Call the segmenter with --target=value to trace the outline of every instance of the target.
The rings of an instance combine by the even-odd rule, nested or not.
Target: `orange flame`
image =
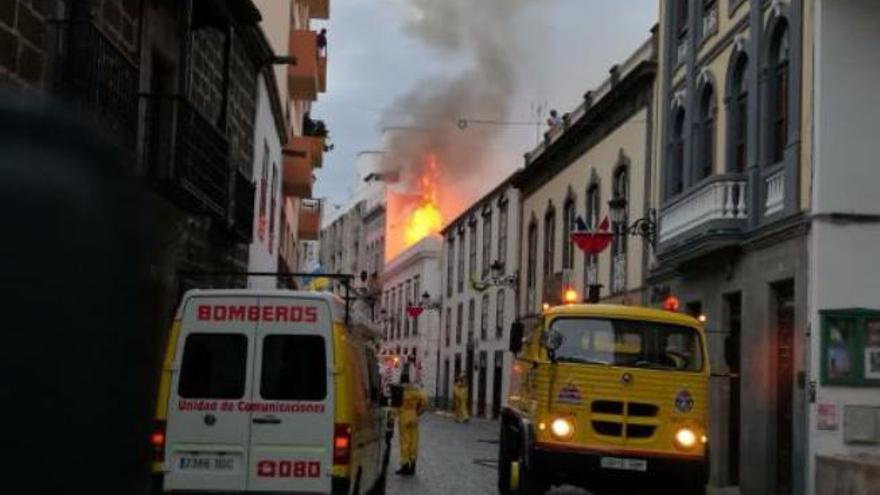
[[[428,157],[426,169],[419,181],[422,197],[419,204],[409,216],[406,226],[404,239],[406,248],[413,245],[429,235],[438,234],[443,226],[443,219],[438,205],[437,192],[438,174],[437,169],[436,158],[433,154]]]

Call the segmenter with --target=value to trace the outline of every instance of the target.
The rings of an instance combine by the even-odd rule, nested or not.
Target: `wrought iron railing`
[[[57,30],[55,47],[58,63],[52,79],[54,93],[73,105],[83,110],[85,114],[95,119],[97,125],[116,137],[123,144],[134,151],[137,137],[139,69],[137,63],[130,58],[99,29],[89,21],[65,21],[52,24]]]

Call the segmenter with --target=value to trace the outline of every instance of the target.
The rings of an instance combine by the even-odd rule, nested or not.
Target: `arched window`
[[[769,97],[770,108],[769,115],[769,137],[770,163],[777,163],[783,160],[788,141],[788,120],[789,100],[788,96],[790,75],[790,49],[788,24],[784,21],[780,21],[771,39],[770,63],[768,72],[770,76]]]
[[[708,83],[704,85],[700,94],[699,107],[698,145],[696,175],[697,181],[706,177],[712,174],[714,167],[716,132],[716,122],[715,117],[717,112],[716,101],[714,90],[711,84]]]
[[[612,253],[611,272],[611,293],[623,292],[626,288],[626,262],[627,244],[626,227],[628,223],[628,205],[625,213],[621,222],[616,222],[612,224],[612,231],[615,235],[613,236],[611,249]],[[620,166],[615,173],[612,185],[612,195],[613,199],[620,199],[628,201],[628,187],[629,189],[627,169],[625,166]]]
[[[732,151],[731,162],[727,165],[730,172],[742,173],[746,170],[747,158],[748,87],[747,73],[748,61],[746,55],[742,55],[736,59],[731,79],[729,117],[729,128]]]
[[[543,275],[545,280],[553,275],[555,266],[555,218],[555,209],[551,206],[546,213],[544,223],[544,241],[543,248],[544,254]]]
[[[575,201],[573,197],[569,197],[566,201],[563,210],[563,236],[562,240],[563,252],[563,269],[571,269],[574,265],[574,259],[573,255],[574,249],[571,239],[572,228],[575,221]]]
[[[585,222],[590,230],[598,228],[599,223],[600,201],[600,191],[598,183],[591,183],[586,192],[586,215]],[[590,285],[598,284],[598,256],[585,253],[584,272],[584,294],[587,294]]]
[[[683,179],[684,165],[684,140],[685,112],[683,108],[678,108],[674,114],[673,119],[673,130],[670,145],[670,151],[668,167],[668,175],[667,196],[671,197],[681,193],[684,185]]]

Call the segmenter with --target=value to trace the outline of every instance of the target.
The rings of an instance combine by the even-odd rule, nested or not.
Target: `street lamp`
[[[618,226],[614,234],[623,236],[628,235],[638,236],[644,239],[654,248],[656,244],[657,231],[656,210],[653,208],[649,209],[648,216],[637,219],[630,225],[626,225],[627,215],[627,200],[619,196],[608,201],[611,222]]]

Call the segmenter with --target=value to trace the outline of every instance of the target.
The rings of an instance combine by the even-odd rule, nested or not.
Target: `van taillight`
[[[166,422],[163,420],[155,420],[154,427],[149,437],[149,441],[152,451],[152,457],[155,462],[164,462],[166,435]]]
[[[333,465],[345,465],[349,464],[351,455],[351,433],[352,433],[350,425],[345,423],[336,423],[334,429],[333,452]]]

